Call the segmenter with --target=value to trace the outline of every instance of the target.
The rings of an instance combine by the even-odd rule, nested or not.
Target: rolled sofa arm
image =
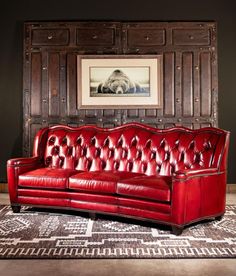
[[[7,161],[7,170],[8,186],[10,198],[10,200],[12,204],[16,202],[17,202],[17,198],[18,192],[17,193],[18,187],[18,176],[31,170],[34,170],[43,167],[43,162],[40,158],[36,156],[36,157],[21,158],[17,158],[11,159]]]
[[[16,167],[27,166],[31,166],[40,165],[42,162],[39,157],[35,156],[37,157],[33,157],[17,158],[11,159],[7,161],[7,167],[14,167],[18,166]]]
[[[184,180],[195,177],[207,176],[211,175],[220,174],[224,172],[219,172],[219,169],[217,168],[205,168],[203,169],[195,169],[179,170],[174,173],[173,174],[173,179],[180,180]]]
[[[200,218],[206,218],[214,216],[216,214],[220,215],[224,213],[225,209],[226,183],[226,171],[221,171],[217,168],[207,168],[205,169],[201,169],[181,170],[177,171],[173,174],[172,181],[172,217],[173,221],[177,224],[181,224],[185,225],[196,220]]]

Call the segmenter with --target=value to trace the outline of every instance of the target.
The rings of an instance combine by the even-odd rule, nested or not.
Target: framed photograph
[[[160,108],[162,105],[163,76],[162,75],[162,55],[77,55],[77,94],[78,108],[81,109],[111,109],[154,108]]]

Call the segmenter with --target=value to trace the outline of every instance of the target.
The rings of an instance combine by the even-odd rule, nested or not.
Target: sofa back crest
[[[189,169],[200,169],[220,166],[220,162],[224,154],[227,135],[227,132],[216,128],[204,128],[196,130],[192,130],[182,127],[178,127],[162,130],[136,123],[132,123],[111,129],[104,129],[93,126],[85,126],[74,128],[60,125],[42,129],[38,133],[35,138],[34,147],[34,155],[43,155],[45,167],[83,170],[87,171],[108,170],[129,171],[143,173],[147,175],[171,175],[178,170]],[[225,169],[223,164],[221,169]]]

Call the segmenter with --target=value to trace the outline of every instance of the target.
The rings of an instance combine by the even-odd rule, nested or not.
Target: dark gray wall
[[[236,141],[236,119],[234,113],[236,110],[236,79],[235,70],[232,66],[236,64],[236,19],[234,5],[234,0],[219,1],[209,0],[180,0],[176,1],[170,0],[145,0],[141,1],[137,0],[99,0],[101,1],[89,0],[82,1],[76,0],[45,0],[37,1],[33,0],[11,1],[1,1],[0,14],[1,37],[0,44],[0,127],[1,131],[0,138],[0,182],[6,182],[6,160],[13,157],[17,157],[22,155],[22,115],[22,77],[22,61],[23,21],[58,20],[125,20],[130,21],[134,20],[175,21],[199,21],[216,20],[218,23],[218,48],[219,70],[219,127],[231,131],[231,139],[229,157],[229,164],[228,183],[236,183],[236,146],[234,141]]]

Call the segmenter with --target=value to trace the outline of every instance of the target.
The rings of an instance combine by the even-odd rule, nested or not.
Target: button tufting
[[[82,143],[82,139],[83,138],[79,137],[76,142],[77,145],[81,145]]]
[[[108,157],[110,158],[114,157],[114,149],[113,148],[109,150]]]
[[[137,143],[137,141],[136,137],[134,137],[131,142],[131,146],[132,146],[136,147]]]
[[[151,147],[151,140],[149,139],[146,144],[146,148],[150,149]]]
[[[118,141],[117,147],[118,146],[122,146],[123,144],[123,139],[121,137]]]
[[[65,137],[63,137],[62,142],[61,141],[62,145],[66,145],[67,143],[67,138]]]
[[[122,152],[122,158],[127,158],[128,155],[128,151],[125,149],[123,149]]]
[[[91,140],[91,145],[95,145],[96,143],[96,138],[94,136]]]
[[[133,162],[129,161],[128,164],[128,170],[131,171],[132,171],[133,167]]]
[[[106,162],[103,160],[101,160],[101,166],[103,170],[106,168]]]
[[[119,169],[120,163],[119,161],[115,161],[114,164],[114,169],[117,170]]]
[[[105,146],[109,147],[110,142],[108,137],[106,140],[105,138],[104,145]]]
[[[184,161],[185,155],[184,151],[183,150],[180,154],[180,158],[179,161]]]
[[[67,152],[67,156],[71,156],[73,153],[73,147],[68,147]]]
[[[151,154],[150,158],[152,159],[156,159],[156,152],[152,151]]]
[[[92,165],[92,161],[89,159],[87,159],[86,166],[88,171],[89,171]]]
[[[189,149],[194,149],[195,145],[195,141],[191,141],[189,147]]]
[[[141,159],[142,155],[142,151],[140,150],[138,150],[136,155],[136,159]]]
[[[147,163],[142,163],[142,169],[143,173],[145,173],[147,169]]]
[[[48,166],[50,165],[52,161],[52,157],[51,156],[47,156],[49,157],[46,157],[45,161],[45,165]]]
[[[60,147],[56,146],[52,148],[52,150],[51,154],[53,155],[57,155],[59,152],[59,148]]]
[[[53,145],[55,142],[56,138],[53,136],[51,137],[50,137],[48,141],[49,145]]]
[[[160,143],[160,147],[163,148],[165,147],[165,140],[163,139]]]
[[[64,164],[64,157],[60,157],[60,161],[59,166],[62,168]]]
[[[86,156],[87,154],[87,148],[85,146],[82,150],[81,154],[82,156]]]
[[[101,153],[101,149],[100,148],[96,148],[95,155],[96,157],[100,157]]]
[[[83,129],[77,133],[66,131],[52,131],[48,136],[45,165],[48,166],[86,170],[96,170],[100,169],[125,171],[145,173],[148,175],[158,173],[165,175],[169,175],[178,170],[205,167],[211,166],[215,147],[217,143],[217,136],[208,133],[205,135],[181,131],[174,132],[166,135],[162,133],[157,134],[147,133],[143,131],[130,131],[129,129],[120,131],[104,133],[96,130],[87,132],[87,130]]]
[[[166,152],[165,155],[165,161],[168,161],[170,158],[170,152]]]

